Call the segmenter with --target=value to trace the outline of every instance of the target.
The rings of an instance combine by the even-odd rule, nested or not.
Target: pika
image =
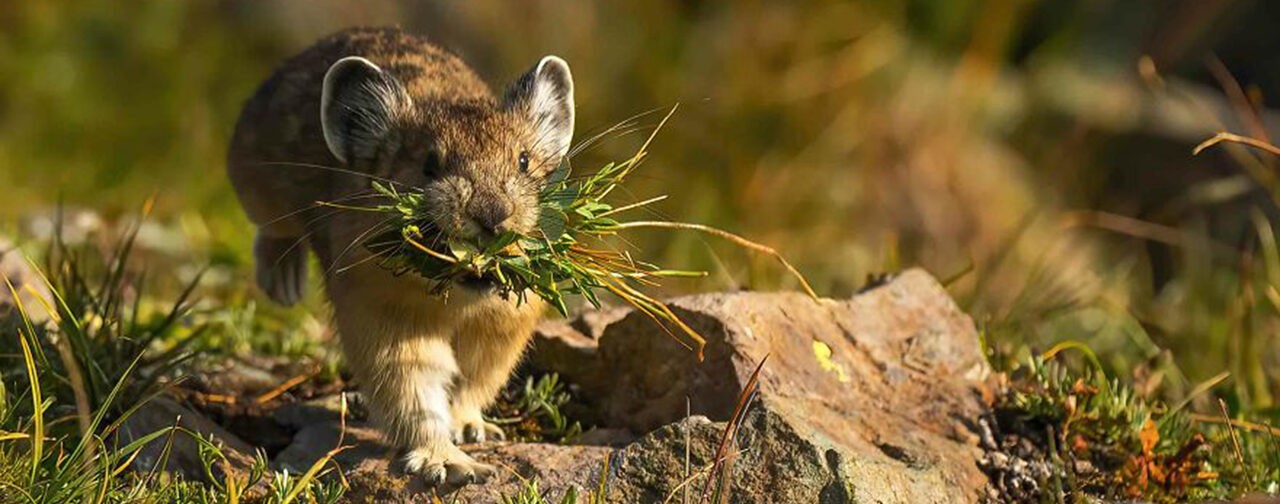
[[[434,293],[426,281],[411,274],[397,275],[379,265],[365,244],[384,225],[376,214],[317,205],[317,201],[356,205],[377,200],[370,181],[377,180],[423,191],[428,197],[433,227],[443,238],[481,240],[509,231],[530,232],[538,221],[538,191],[568,152],[574,128],[573,80],[567,63],[556,56],[546,56],[497,96],[461,59],[422,38],[393,28],[357,28],[333,34],[281,64],[245,104],[229,147],[228,176],[249,219],[257,226],[254,248],[256,282],[272,300],[287,305],[298,302],[306,284],[308,249],[317,256],[344,354],[367,402],[372,419],[400,452],[400,465],[435,487],[459,486],[489,478],[495,468],[475,461],[454,444],[501,437],[501,430],[483,420],[482,411],[494,400],[523,352],[544,306],[532,295],[523,303],[499,295],[482,280],[449,284],[443,296]]]

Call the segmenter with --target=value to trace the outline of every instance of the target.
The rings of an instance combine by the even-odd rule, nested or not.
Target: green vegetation
[[[555,442],[570,439],[583,432],[579,422],[570,420],[562,410],[572,399],[564,384],[556,374],[547,374],[537,378],[527,377],[522,388],[511,393],[504,394],[489,420],[502,427],[508,439],[515,441],[536,441]]]
[[[522,487],[515,494],[508,496],[502,496],[502,504],[578,504],[582,498],[579,495],[576,488],[572,487],[558,500],[549,499],[539,487],[538,480],[534,479],[525,481]],[[581,501],[584,503],[593,503],[597,501],[589,497]]]
[[[256,485],[253,502],[284,504],[297,501],[332,503],[342,496],[343,486],[321,476],[331,471],[326,458],[302,476],[268,471],[265,456],[259,453],[251,467],[241,475],[228,471],[220,478],[214,478],[213,464],[227,461],[217,446],[176,425],[149,433],[123,433],[122,425],[179,374],[209,326],[192,322],[191,288],[183,289],[169,306],[158,310],[142,292],[146,281],[128,268],[139,227],[133,227],[104,262],[87,249],[70,249],[57,240],[48,252],[48,267],[41,274],[46,294],[26,283],[24,291],[42,306],[28,308],[8,277],[4,282],[16,304],[16,312],[6,314],[0,346],[0,488],[4,488],[4,502],[190,502],[194,503],[239,502]],[[200,456],[211,484],[181,480],[163,471],[175,436],[190,436],[200,444]],[[139,456],[147,445],[162,444],[158,459],[144,467]]]
[[[706,275],[700,272],[666,270],[632,258],[629,253],[617,251],[602,241],[630,224],[616,220],[618,214],[642,208],[666,197],[653,198],[616,208],[605,200],[645,158],[648,140],[634,156],[622,163],[609,163],[592,175],[570,178],[569,163],[562,163],[549,178],[539,197],[539,224],[535,234],[526,235],[509,231],[480,244],[456,239],[441,243],[430,216],[431,208],[423,191],[373,181],[374,189],[391,202],[369,209],[341,206],[350,210],[368,210],[388,214],[387,237],[375,237],[370,247],[382,257],[382,263],[401,272],[411,271],[437,283],[441,292],[453,281],[482,277],[494,281],[502,294],[526,302],[525,296],[530,292],[544,299],[563,316],[570,314],[565,296],[578,295],[596,307],[602,306],[596,291],[607,290],[667,327],[674,326],[694,342],[700,356],[705,340],[677,318],[664,303],[642,292],[635,285],[656,286],[655,278]]]
[[[0,3],[0,185],[0,231],[41,262],[59,299],[48,299],[57,329],[22,323],[0,329],[0,494],[34,502],[103,494],[106,501],[217,501],[229,490],[155,476],[115,440],[115,428],[133,406],[204,357],[262,353],[331,360],[319,295],[293,310],[271,306],[253,292],[249,227],[223,175],[224,150],[240,105],[275,63],[325,33],[350,24],[401,24],[457,47],[493,83],[516,74],[542,52],[556,52],[573,64],[584,148],[573,157],[574,166],[602,166],[632,154],[656,121],[646,115],[592,138],[591,132],[644,109],[683,103],[643,170],[613,196],[641,202],[630,193],[672,195],[641,210],[657,219],[702,222],[776,245],[824,296],[844,297],[869,275],[916,265],[935,273],[983,328],[994,365],[1015,375],[1005,408],[1055,445],[1050,458],[1064,477],[1041,485],[1068,494],[1081,491],[1164,500],[1277,490],[1275,429],[1280,423],[1280,248],[1276,243],[1277,159],[1247,146],[1221,144],[1192,157],[1191,148],[1225,127],[1253,139],[1268,137],[1253,114],[1277,102],[1277,66],[1263,43],[1273,7],[1265,2],[1183,3],[1160,10],[1136,3],[1053,0],[972,2],[616,2],[548,4],[514,16],[511,5],[491,0],[426,6],[393,0],[354,7],[292,2],[57,1]],[[652,298],[694,290],[796,288],[770,264],[695,235],[634,228],[626,243],[656,264],[711,274],[698,282],[666,280]],[[99,217],[80,238],[40,253],[53,240],[46,225],[58,205]],[[556,388],[535,380],[520,413],[559,411]],[[294,475],[268,493],[281,498],[303,487],[317,500],[334,493]],[[539,431],[556,433],[574,423],[561,414],[533,413]],[[154,194],[153,215],[135,228],[131,210]],[[1075,466],[1071,460],[1119,471],[1126,484]],[[1047,352],[1068,339],[1092,352]]]
[[[1175,405],[1144,397],[1131,386],[1107,375],[1094,365],[1076,372],[1052,359],[1053,355],[1066,348],[1075,348],[1097,363],[1089,348],[1065,343],[1010,370],[1011,387],[998,408],[1012,420],[1002,427],[1037,440],[1046,452],[1031,458],[1046,461],[1054,468],[1051,481],[1039,481],[1046,501],[1068,501],[1085,494],[1116,500],[1140,499],[1152,502],[1181,502],[1186,500],[1229,499],[1246,489],[1273,491],[1280,483],[1280,430],[1267,426],[1262,415],[1230,415],[1224,402],[1219,416],[1189,414],[1188,405],[1198,397],[1192,396]],[[1202,394],[1217,383],[1210,382],[1197,391]]]
[[[667,197],[663,195],[616,207],[606,200],[642,162],[654,137],[675,111],[673,107],[633,157],[619,163],[609,163],[594,173],[572,178],[569,163],[562,163],[546,182],[539,195],[539,226],[529,235],[508,231],[481,244],[462,240],[440,240],[431,217],[431,207],[424,192],[411,187],[399,189],[393,184],[372,181],[375,191],[391,202],[370,208],[335,205],[342,209],[387,213],[384,226],[389,230],[373,238],[370,246],[381,258],[382,264],[401,273],[411,271],[437,283],[441,293],[451,282],[481,277],[495,282],[502,294],[525,302],[527,293],[533,293],[552,305],[562,316],[570,315],[566,296],[579,295],[596,308],[601,307],[598,291],[608,291],[654,320],[673,336],[672,326],[693,342],[681,342],[701,356],[706,340],[681,321],[663,302],[645,293],[641,288],[655,288],[659,278],[706,276],[705,272],[671,270],[634,259],[629,251],[619,250],[607,240],[616,237],[621,230],[648,227],[694,230],[726,238],[744,247],[770,254],[789,270],[813,298],[818,297],[795,268],[773,249],[717,229],[701,225],[664,221],[619,221],[620,214],[638,211]]]

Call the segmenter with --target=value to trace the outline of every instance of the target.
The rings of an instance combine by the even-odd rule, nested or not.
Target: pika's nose
[[[471,218],[484,233],[495,236],[509,230],[508,222],[512,212],[511,205],[500,198],[495,197],[473,202],[470,210]]]

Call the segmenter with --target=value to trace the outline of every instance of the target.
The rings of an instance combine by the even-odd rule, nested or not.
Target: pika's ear
[[[526,113],[534,123],[536,136],[539,140],[537,147],[543,154],[554,157],[564,156],[568,152],[574,129],[574,85],[568,64],[561,58],[554,56],[546,56],[532,69],[519,78],[507,91],[504,102],[509,109]]]
[[[332,154],[340,161],[347,163],[354,159],[367,159],[373,157],[395,123],[412,110],[412,101],[402,84],[365,58],[350,56],[339,60],[330,67],[324,78],[321,100],[321,120],[325,141]]]

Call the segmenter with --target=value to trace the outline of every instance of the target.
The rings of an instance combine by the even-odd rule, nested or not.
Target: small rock
[[[238,475],[254,463],[254,448],[206,417],[166,397],[157,397],[144,404],[121,424],[119,433],[122,446],[155,432],[167,429],[176,425],[190,432],[209,438],[220,447],[229,464],[214,463],[214,478],[221,478],[224,470]],[[177,473],[191,479],[204,480],[205,475],[197,441],[185,432],[177,431],[172,436],[163,435],[145,445],[131,467],[140,471],[148,471],[159,464],[166,444],[172,439],[172,443],[164,470]]]
[[[272,389],[288,378],[279,376],[271,371],[236,359],[227,361],[223,368],[214,371],[210,371],[195,377],[191,381],[191,385],[205,391],[231,397],[251,397]]]
[[[106,225],[103,220],[96,212],[86,209],[64,208],[56,208],[45,211],[28,213],[24,218],[24,228],[37,242],[51,242],[56,235],[63,243],[71,245],[78,245],[86,242],[105,229]]]
[[[327,423],[334,424],[339,422],[341,415],[341,395],[332,395],[301,402],[289,403],[271,411],[271,418],[281,425],[295,429],[300,429],[314,425]],[[351,415],[352,404],[348,403],[348,415]]]
[[[18,308],[18,300],[31,322],[36,326],[44,325],[50,318],[44,304],[53,302],[45,282],[29,262],[25,254],[6,238],[0,236],[0,329],[19,327],[23,325]],[[9,285],[13,286],[13,292],[9,290]],[[17,299],[12,295],[17,292]]]
[[[301,428],[294,436],[292,442],[274,458],[273,464],[279,469],[300,473],[304,472],[329,452],[343,445],[352,446],[335,455],[335,461],[344,466],[355,466],[372,459],[389,459],[394,456],[393,449],[383,444],[381,434],[375,429],[362,423],[349,423],[345,429],[335,419],[331,422],[314,423]]]

